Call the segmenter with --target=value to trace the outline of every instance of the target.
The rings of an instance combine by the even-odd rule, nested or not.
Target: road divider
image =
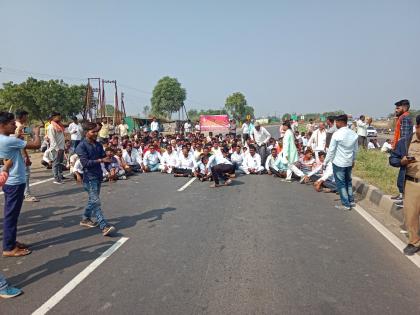
[[[34,315],[41,315],[45,314],[49,311],[56,305],[78,285],[91,273],[97,268],[130,238],[122,237],[99,257],[95,260],[74,278],[55,294],[47,301],[40,307],[31,314]]]
[[[196,177],[191,178],[185,185],[183,185],[180,189],[179,187],[178,192],[184,191],[188,186],[196,180]]]

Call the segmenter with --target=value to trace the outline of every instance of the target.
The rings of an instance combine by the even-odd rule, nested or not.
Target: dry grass
[[[355,176],[360,177],[368,183],[377,187],[382,190],[386,194],[397,194],[398,190],[396,184],[397,177],[399,169],[390,166],[388,160],[388,154],[375,150],[360,150],[358,154],[356,164],[353,172]]]

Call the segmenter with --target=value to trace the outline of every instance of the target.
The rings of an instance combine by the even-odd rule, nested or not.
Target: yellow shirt
[[[99,132],[99,137],[102,138],[109,138],[109,134],[110,124],[104,123],[106,124],[102,124],[102,126]]]

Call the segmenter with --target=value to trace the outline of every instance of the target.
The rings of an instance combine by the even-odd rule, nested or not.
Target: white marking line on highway
[[[63,299],[67,295],[79,284],[91,273],[98,267],[130,238],[122,237],[99,257],[95,260],[68,283],[40,307],[31,314],[34,315],[41,315],[45,314],[49,311]]]
[[[406,246],[406,244],[396,236],[389,230],[377,220],[363,209],[363,208],[356,204],[355,210],[367,221],[379,232],[393,245],[401,252],[403,252],[403,250]],[[419,268],[420,268],[420,256],[416,254],[412,256],[405,256],[407,258]]]
[[[29,185],[30,187],[44,183],[54,180],[54,178],[50,178],[48,179],[47,179],[39,181],[32,183]],[[2,194],[4,194],[4,192],[0,192],[0,196]]]
[[[183,185],[180,189],[179,187],[178,192],[184,191],[190,184],[196,180],[196,177],[191,178],[185,185]]]

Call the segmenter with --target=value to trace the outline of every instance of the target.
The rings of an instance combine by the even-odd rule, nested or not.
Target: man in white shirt
[[[365,116],[363,115],[361,115],[359,119],[356,124],[357,124],[357,128],[358,142],[359,147],[364,147],[362,148],[366,149],[368,145],[367,138],[367,129],[368,125],[365,121]]]
[[[121,137],[124,137],[128,135],[129,126],[123,121],[118,125],[118,132]]]
[[[154,131],[159,132],[159,124],[154,116],[150,126],[150,130],[153,132]]]
[[[190,154],[188,147],[185,144],[182,148],[182,152],[179,156],[176,167],[173,169],[174,177],[185,177],[192,176],[193,169],[195,168],[196,164],[194,158],[194,156]]]
[[[386,139],[386,140],[383,145],[381,149],[381,152],[388,153],[392,150],[392,147],[390,139]]]
[[[44,166],[48,169],[52,169],[52,165],[54,158],[54,157],[51,153],[51,149],[48,149],[44,152],[43,157],[41,163]]]
[[[191,122],[192,121],[188,120],[184,123],[184,130],[185,134],[187,134],[191,132],[191,126],[192,128]]]
[[[201,127],[199,121],[197,121],[194,128],[196,133],[196,134],[200,134],[201,130]]]
[[[215,188],[220,186],[220,179],[224,180],[224,185],[226,186],[232,183],[231,179],[227,178],[226,174],[234,174],[235,170],[235,166],[232,163],[228,158],[229,150],[226,146],[221,150],[222,154],[221,156],[215,155],[211,156],[207,164],[206,168],[211,170],[212,175],[214,182],[210,187]]]
[[[130,145],[129,143],[123,151],[123,153],[122,157],[124,161],[127,165],[131,167],[131,169],[135,172],[140,172],[142,168],[143,163],[142,158],[138,151],[132,147],[131,143]]]
[[[68,126],[68,132],[70,133],[71,141],[70,156],[72,152],[74,152],[77,146],[80,142],[82,138],[83,129],[81,125],[78,121],[77,117],[72,117],[73,122]]]
[[[325,166],[321,164],[321,169],[315,169],[310,175],[312,181],[314,181],[314,186],[315,190],[319,192],[323,190],[325,192],[335,192],[337,189],[334,179],[332,163],[330,162]],[[321,151],[318,155],[318,160],[322,163],[325,161],[326,153]]]
[[[245,144],[249,137],[249,120],[247,119],[242,125],[241,129],[242,131],[242,139],[244,144]]]
[[[240,170],[244,173],[248,175],[251,174],[255,174],[260,175],[264,168],[261,164],[261,158],[260,156],[257,152],[256,154],[256,150],[255,146],[251,145],[250,144],[249,150],[249,154],[245,155],[242,166],[241,165]]]
[[[325,129],[325,124],[321,122],[318,129],[313,132],[311,137],[308,142],[308,146],[310,146],[314,152],[316,157],[318,157],[318,153],[322,151],[325,151],[326,145],[326,141],[327,133]]]
[[[48,137],[50,141],[50,145],[51,151],[54,157],[54,161],[52,167],[54,179],[53,183],[58,184],[63,184],[63,179],[65,179],[63,175],[63,168],[64,154],[65,142],[64,131],[65,129],[61,122],[61,114],[57,112],[53,112],[50,117],[51,117],[51,122],[47,130]]]
[[[279,170],[276,165],[277,165],[277,161],[278,155],[276,147],[271,149],[271,153],[268,157],[265,164],[265,168],[267,172],[268,175],[274,175],[272,174],[279,176]]]
[[[257,122],[255,125],[255,127],[251,133],[250,132],[250,137],[254,140],[256,144],[256,148],[257,152],[260,156],[262,165],[265,165],[265,162],[268,155],[267,150],[267,144],[269,141],[271,137],[270,133],[263,127]]]
[[[231,159],[232,163],[235,167],[235,170],[238,170],[242,164],[243,162],[244,156],[241,146],[239,145],[233,144],[232,147],[233,152],[230,159]]]
[[[162,173],[168,173],[168,174],[172,173],[173,169],[178,163],[178,155],[176,151],[174,151],[172,145],[167,145],[166,150],[162,155],[162,157],[160,165],[160,169]]]
[[[160,168],[160,161],[162,160],[162,156],[160,154],[156,149],[157,149],[155,145],[151,145],[149,148],[149,151],[146,152],[143,157],[143,171],[146,172],[154,172],[159,170]]]
[[[358,148],[358,138],[357,134],[347,127],[347,122],[348,120],[347,115],[341,115],[336,117],[336,126],[338,130],[333,134],[327,156],[323,164],[327,166],[330,161],[333,165],[333,171],[335,180],[342,204],[342,207],[337,206],[337,208],[343,208],[346,210],[350,210],[355,206],[352,185],[352,180],[351,175]]]

